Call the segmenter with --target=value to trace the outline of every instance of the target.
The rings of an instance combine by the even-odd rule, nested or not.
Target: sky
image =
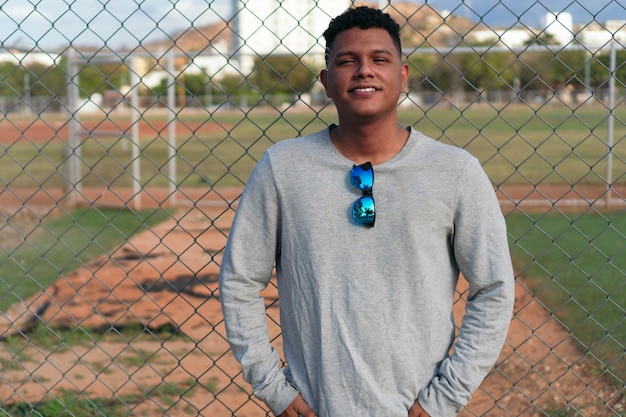
[[[139,43],[163,38],[167,35],[190,26],[191,22],[196,26],[220,20],[229,20],[232,0],[0,0],[0,46],[11,47],[51,49],[63,47],[71,43],[82,46],[99,46],[106,45],[114,49],[135,46]],[[446,10],[474,21],[482,21],[491,26],[513,26],[518,20],[529,26],[540,27],[546,12],[568,12],[572,14],[574,23],[590,22],[594,19],[601,23],[609,19],[626,19],[626,0],[403,0],[418,4],[426,4],[442,12]]]
[[[440,11],[447,10],[456,15],[466,17],[474,21],[483,21],[489,25],[509,27],[520,21],[527,25],[540,28],[547,13],[556,13],[567,12],[572,15],[574,24],[585,23],[595,20],[601,23],[614,19],[621,20],[626,20],[626,0],[467,0],[463,1],[455,0],[435,0],[426,2],[435,6]]]

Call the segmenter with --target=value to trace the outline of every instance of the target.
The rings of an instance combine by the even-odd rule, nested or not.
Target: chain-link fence
[[[352,4],[348,1],[107,1],[0,1],[0,144],[0,213],[0,416],[101,416],[144,415],[264,416],[270,412],[251,395],[225,341],[217,284],[220,259],[243,185],[262,152],[272,143],[318,130],[334,122],[334,112],[316,78],[324,63],[322,33],[330,19]],[[626,76],[626,7],[620,0],[436,2],[391,2],[378,3],[401,24],[404,52],[411,69],[408,90],[399,104],[399,119],[432,137],[467,149],[479,158],[493,182],[507,220],[517,282],[515,314],[501,358],[463,413],[469,416],[625,416],[626,358],[626,111],[624,107]],[[281,346],[277,293],[273,286],[265,292],[269,327],[275,345]],[[456,316],[463,315],[465,288],[460,283]]]

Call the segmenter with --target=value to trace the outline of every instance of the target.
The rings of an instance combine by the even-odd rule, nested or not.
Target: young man
[[[220,289],[227,334],[234,356],[242,363],[244,377],[274,414],[281,416],[332,417],[374,416],[379,417],[454,416],[462,409],[499,355],[510,321],[514,296],[513,277],[504,221],[489,180],[477,160],[464,151],[429,139],[413,129],[397,125],[397,101],[407,83],[408,68],[402,61],[398,25],[385,12],[358,6],[335,18],[324,34],[327,44],[327,68],[319,74],[327,94],[336,106],[339,124],[314,134],[276,144],[266,151],[246,184],[221,265]],[[277,273],[284,354],[289,367],[282,371],[278,354],[269,343],[263,302],[258,293],[268,285],[274,265]],[[452,305],[460,271],[469,282],[467,311],[455,345]]]

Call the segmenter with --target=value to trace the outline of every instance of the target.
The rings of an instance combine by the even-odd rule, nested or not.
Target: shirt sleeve
[[[459,183],[454,222],[454,233],[452,242],[455,259],[461,272],[469,284],[469,289],[465,315],[452,354],[442,361],[438,373],[428,386],[420,392],[419,401],[426,412],[433,416],[456,416],[468,402],[497,359],[504,343],[510,322],[514,301],[514,278],[509,249],[505,222],[491,183],[477,160],[472,158]]]
[[[283,412],[296,396],[297,391],[286,379],[280,364],[279,354],[269,341],[264,300],[260,293],[269,283],[276,260],[279,237],[280,215],[276,188],[267,152],[261,159],[253,171],[243,193],[229,236],[222,260],[219,283],[221,301],[227,336],[233,355],[242,366],[244,380],[251,384],[256,397],[265,402],[273,413],[277,415]]]

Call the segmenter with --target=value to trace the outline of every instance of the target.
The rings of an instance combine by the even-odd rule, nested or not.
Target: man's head
[[[406,88],[409,70],[407,64],[403,63],[399,37],[399,27],[388,14],[383,13],[379,10],[366,7],[357,7],[349,10],[333,20],[324,35],[327,41],[326,66],[320,73],[320,80],[325,89],[327,97],[332,99],[338,113],[340,124],[347,128],[361,126],[365,123],[373,122],[393,125],[397,124],[397,103],[400,96]]]
[[[354,28],[366,29],[377,28],[383,29],[387,31],[395,44],[399,54],[401,57],[402,51],[400,37],[400,27],[388,14],[376,9],[365,6],[359,6],[361,7],[351,8],[331,21],[329,26],[323,34],[326,42],[326,52],[325,56],[327,65],[329,53],[333,46],[334,41],[338,34],[346,30]]]

